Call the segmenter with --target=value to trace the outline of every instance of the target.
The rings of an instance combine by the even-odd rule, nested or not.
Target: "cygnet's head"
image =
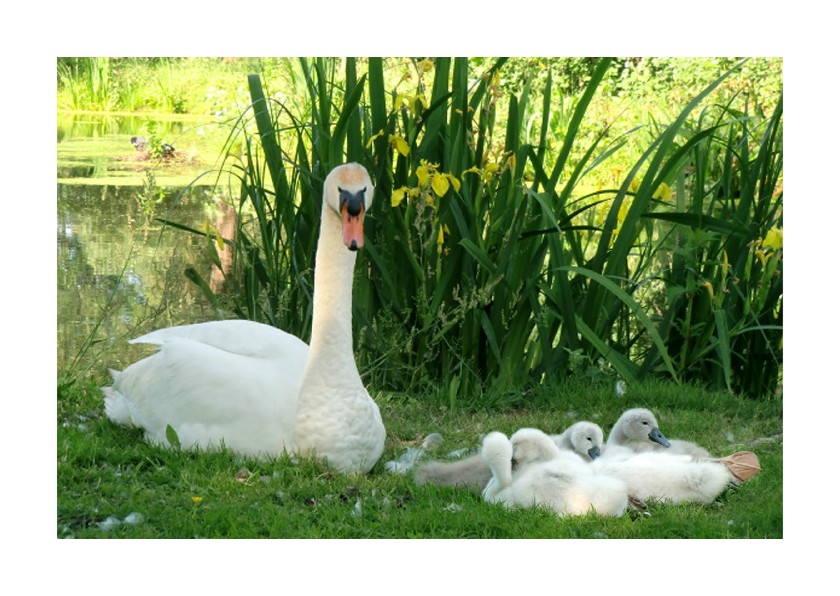
[[[658,443],[666,447],[670,447],[670,443],[665,437],[659,429],[657,422],[654,416],[649,410],[642,408],[637,408],[625,411],[616,423],[614,430],[618,430],[622,434],[629,440],[640,440],[638,441],[650,440]]]
[[[537,429],[531,428],[524,428],[517,431],[511,436],[510,441],[513,448],[512,457],[513,464],[516,466],[526,465],[540,460],[549,461],[561,455],[559,449],[549,436]]]
[[[598,425],[587,421],[582,421],[574,424],[569,428],[570,434],[570,440],[575,451],[582,455],[586,455],[593,460],[601,455],[601,448],[603,445],[603,431]]]
[[[363,223],[364,215],[370,207],[374,192],[374,188],[368,173],[364,167],[356,163],[347,163],[334,168],[325,179],[324,186],[324,206],[332,210],[341,219],[343,234],[343,242],[351,251],[356,251],[364,245]]]

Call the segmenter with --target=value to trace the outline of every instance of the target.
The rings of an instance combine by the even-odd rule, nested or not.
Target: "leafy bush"
[[[445,387],[450,394],[517,388],[559,378],[600,361],[629,383],[653,373],[763,395],[775,388],[781,364],[781,244],[771,239],[781,228],[781,103],[768,123],[726,106],[690,121],[689,115],[732,71],[703,88],[669,126],[653,125],[654,139],[616,187],[582,192],[581,179],[626,144],[627,135],[609,141],[606,127],[594,136],[580,133],[589,104],[614,62],[598,60],[584,89],[564,115],[562,130],[554,129],[552,74],[540,90],[526,82],[516,95],[501,88],[502,58],[475,74],[467,59],[418,60],[395,88],[386,90],[382,59],[369,58],[365,75],[358,76],[356,59],[347,59],[342,74],[333,60],[300,61],[298,82],[307,99],[298,110],[265,95],[259,76],[248,77],[253,109],[240,120],[228,146],[241,142],[243,158],[229,161],[226,169],[240,198],[234,256],[228,294],[216,294],[194,274],[213,303],[225,305],[238,316],[268,322],[306,339],[310,331],[313,268],[323,180],[332,167],[349,160],[365,164],[377,186],[376,203],[366,220],[367,243],[357,265],[354,301],[357,358],[363,375],[381,388]]]

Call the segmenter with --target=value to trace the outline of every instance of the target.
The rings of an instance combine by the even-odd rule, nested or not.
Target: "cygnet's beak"
[[[587,452],[591,459],[595,459],[599,457],[601,453],[600,450],[599,446],[594,446]]]
[[[653,441],[657,442],[665,447],[670,447],[670,442],[668,441],[657,427],[654,427],[649,434],[649,438]]]
[[[339,202],[343,233],[343,240],[345,245],[353,252],[364,246],[363,221],[365,210],[365,188],[356,193],[351,193],[345,190],[339,189],[340,197]]]

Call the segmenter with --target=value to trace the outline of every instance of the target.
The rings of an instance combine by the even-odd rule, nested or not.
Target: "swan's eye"
[[[644,421],[641,423],[644,425],[648,425],[648,422]]]

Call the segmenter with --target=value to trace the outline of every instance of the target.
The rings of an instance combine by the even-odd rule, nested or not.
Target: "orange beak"
[[[361,209],[359,215],[352,215],[347,212],[347,203],[341,204],[341,216],[343,232],[343,239],[344,243],[350,250],[355,251],[363,247],[364,243],[363,225],[364,211],[364,204],[361,205]]]

